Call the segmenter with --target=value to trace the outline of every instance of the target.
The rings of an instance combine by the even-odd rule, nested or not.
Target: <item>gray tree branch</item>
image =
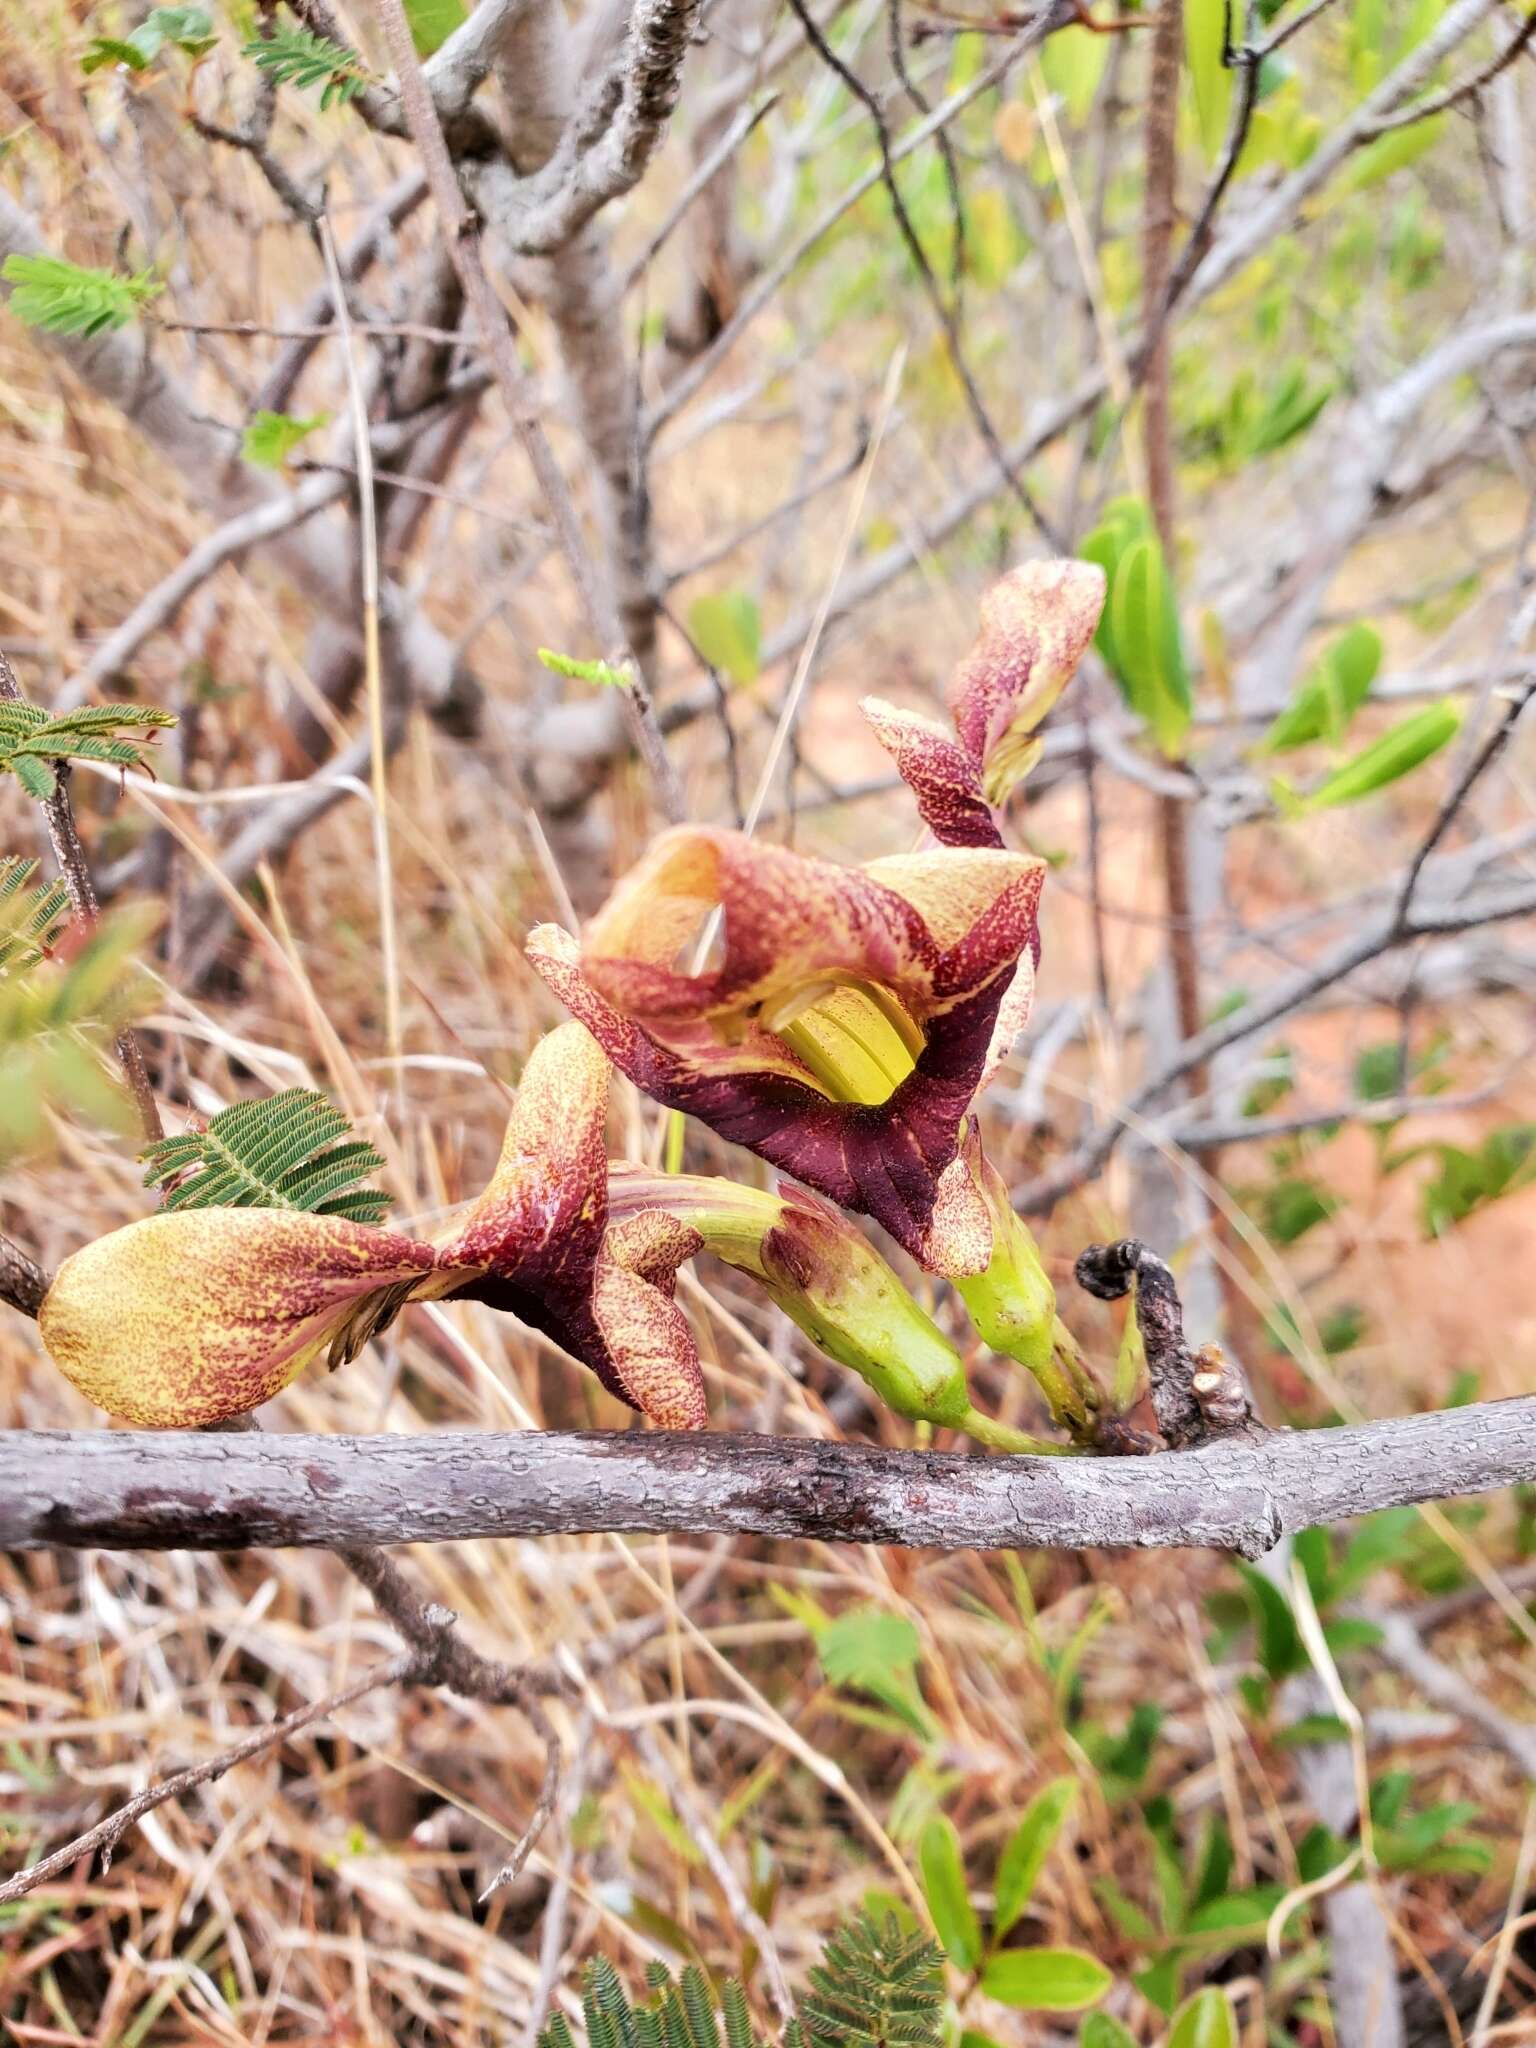
[[[0,1433],[0,1548],[235,1549],[274,1546],[355,1546],[591,1532],[714,1533],[931,1547],[1211,1547],[1260,1556],[1286,1533],[1382,1508],[1536,1481],[1536,1396],[1342,1428],[1217,1441],[1197,1450],[1131,1458],[968,1457],[744,1434],[617,1432],[339,1436],[92,1431]]]

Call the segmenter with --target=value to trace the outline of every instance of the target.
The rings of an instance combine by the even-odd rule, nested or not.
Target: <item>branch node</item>
[[[1180,1451],[1232,1435],[1255,1437],[1266,1432],[1253,1410],[1239,1369],[1213,1344],[1192,1352],[1185,1337],[1182,1306],[1173,1272],[1166,1262],[1138,1240],[1128,1239],[1086,1247],[1074,1266],[1078,1284],[1098,1299],[1115,1300],[1131,1291],[1147,1361],[1153,1407],[1167,1447]]]

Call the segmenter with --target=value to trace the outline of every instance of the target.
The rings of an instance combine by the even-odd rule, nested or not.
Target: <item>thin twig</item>
[[[864,106],[875,129],[880,158],[880,182],[884,185],[898,228],[943,334],[951,365],[962,386],[972,419],[985,445],[1020,504],[1045,539],[1060,553],[1063,542],[1010,457],[988,410],[967,359],[957,311],[946,300],[904,200],[895,173],[896,160],[891,135],[878,99],[833,49],[804,0],[788,0],[809,43],[820,58]]]
[[[535,411],[529,387],[513,348],[506,313],[490,284],[483,258],[480,223],[464,201],[438,116],[419,64],[401,0],[380,0],[379,10],[412,136],[421,155],[428,184],[472,318],[476,323],[512,423],[533,470],[576,588],[588,627],[604,655],[626,660],[630,679],[623,695],[635,743],[652,781],[660,809],[672,823],[686,815],[683,795],[637,663],[628,655],[613,598],[589,552],[569,489]]]
[[[413,1649],[376,1664],[346,1686],[292,1712],[201,1763],[185,1769],[150,1786],[87,1831],[0,1884],[0,1905],[11,1903],[70,1871],[81,1859],[100,1852],[100,1875],[105,1876],[122,1837],[148,1813],[196,1788],[214,1782],[241,1763],[284,1743],[293,1735],[380,1688],[422,1679],[427,1674],[430,1659]]]

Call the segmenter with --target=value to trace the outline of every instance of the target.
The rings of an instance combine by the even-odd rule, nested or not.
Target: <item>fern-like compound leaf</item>
[[[357,97],[369,80],[360,62],[342,46],[303,27],[286,25],[274,28],[268,36],[250,39],[241,52],[280,84],[291,84],[304,91],[320,86],[322,110]]]
[[[943,2036],[943,1980],[941,1952],[930,1939],[905,1932],[893,1915],[880,1923],[863,1914],[828,1940],[821,1963],[809,1971],[810,1991],[802,2002],[801,2019],[811,2048],[938,2048]]]
[[[125,704],[85,706],[52,717],[42,707],[23,701],[0,701],[0,772],[11,771],[28,795],[42,802],[54,796],[57,785],[51,762],[74,759],[101,761],[120,768],[147,769],[144,751],[148,736],[177,722],[173,715],[153,707]],[[144,734],[145,738],[118,738],[122,734]]]
[[[48,956],[67,921],[69,898],[62,880],[29,888],[38,865],[35,860],[0,856],[0,972],[19,972]]]
[[[135,317],[140,307],[164,288],[150,271],[133,276],[76,265],[51,255],[14,252],[6,258],[0,274],[15,287],[10,298],[11,310],[26,324],[43,331],[89,338],[125,325]]]
[[[167,1209],[221,1206],[271,1207],[340,1216],[366,1224],[381,1223],[390,1199],[380,1190],[357,1185],[384,1164],[374,1147],[353,1135],[347,1119],[318,1092],[295,1087],[272,1096],[238,1103],[216,1113],[205,1129],[165,1139],[148,1150],[145,1185],[162,1187]]]

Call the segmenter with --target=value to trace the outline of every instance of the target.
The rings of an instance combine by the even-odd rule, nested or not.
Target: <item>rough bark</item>
[[[1218,1442],[1197,1450],[1138,1458],[956,1456],[750,1435],[601,1432],[356,1437],[100,1432],[0,1433],[0,1548],[237,1549],[264,1546],[344,1546],[589,1532],[725,1533],[942,1548],[1156,1546],[1221,1548],[1258,1556],[1287,1532],[1380,1508],[1536,1480],[1536,1396],[1346,1428]]]

